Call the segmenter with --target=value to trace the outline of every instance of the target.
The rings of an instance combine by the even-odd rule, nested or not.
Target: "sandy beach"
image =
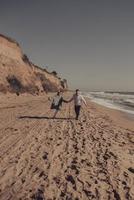
[[[74,116],[73,103],[68,104],[64,104],[56,119],[51,119],[52,111],[50,113],[50,101],[48,101],[48,96],[43,96],[22,95],[18,96],[9,94],[0,96],[0,181],[0,200],[28,200],[32,199],[41,200],[97,200],[134,200],[134,120],[115,110],[108,109],[91,102],[87,98],[87,107],[83,106],[81,113],[81,117],[79,121],[74,120]],[[69,93],[65,94],[66,99],[70,98],[71,94]]]

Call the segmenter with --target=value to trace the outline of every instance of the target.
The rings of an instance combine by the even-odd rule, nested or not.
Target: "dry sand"
[[[74,120],[73,104],[64,104],[61,111],[57,117],[59,119],[48,119],[45,117],[51,117],[50,108],[50,103],[45,96],[37,96],[23,95],[18,97],[13,95],[0,96],[0,97],[0,187],[0,200],[28,200],[32,199],[59,200],[65,199],[66,200],[130,200],[134,200],[134,130],[132,125],[134,121],[126,119],[119,112],[113,111],[104,108],[88,101],[88,106],[83,108],[81,114],[81,118],[78,122]],[[69,98],[67,94],[65,98]]]

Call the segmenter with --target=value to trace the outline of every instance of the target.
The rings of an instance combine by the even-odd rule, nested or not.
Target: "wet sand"
[[[1,96],[0,97],[0,187],[0,200],[28,200],[32,199],[59,200],[115,200],[134,200],[134,136],[133,121],[123,116],[122,113],[114,111],[92,103],[87,98],[88,106],[83,106],[80,120],[75,121],[74,117],[73,104],[64,104],[56,119],[51,119],[52,111],[50,114],[50,101],[44,96],[40,96],[22,95],[18,97],[14,95]],[[68,100],[71,94],[65,94]]]

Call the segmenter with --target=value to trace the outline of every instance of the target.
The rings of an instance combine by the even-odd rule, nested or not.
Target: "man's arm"
[[[82,98],[82,100],[87,107],[87,105],[86,101],[83,96],[81,96]]]

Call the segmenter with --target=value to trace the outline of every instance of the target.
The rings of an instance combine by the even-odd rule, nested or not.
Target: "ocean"
[[[104,106],[107,107],[118,110],[134,115],[134,92],[84,92],[83,95],[89,98],[90,98],[90,100],[96,103]]]

